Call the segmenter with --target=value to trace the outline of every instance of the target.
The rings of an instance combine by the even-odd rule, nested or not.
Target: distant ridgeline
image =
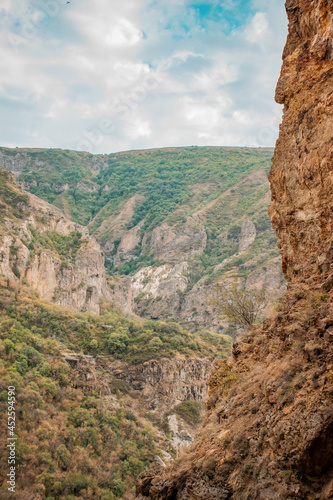
[[[275,237],[267,211],[270,198],[267,176],[271,166],[272,149],[227,148],[217,147],[188,147],[124,152],[107,155],[95,155],[67,150],[17,149],[0,148],[0,168],[10,169],[24,189],[53,204],[64,212],[66,217],[88,227],[90,232],[103,247],[108,273],[114,276],[130,276],[126,283],[132,290],[133,302],[126,307],[140,315],[185,320],[195,327],[203,323],[218,331],[222,324],[214,310],[208,310],[206,297],[218,282],[240,276],[247,287],[270,286],[277,290],[283,283]],[[162,297],[167,299],[163,307],[160,302]],[[191,292],[196,296],[195,305]]]

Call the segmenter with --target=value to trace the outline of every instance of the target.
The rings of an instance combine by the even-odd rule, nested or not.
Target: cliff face
[[[127,365],[115,362],[109,369],[117,379],[123,380],[129,384],[134,390],[138,390],[147,401],[151,411],[160,415],[166,412],[179,403],[186,400],[205,401],[208,393],[207,381],[209,377],[211,369],[211,360],[198,358],[190,359],[180,357],[175,359],[168,359],[152,360],[140,365]]]
[[[283,270],[290,283],[287,296],[276,313],[261,325],[251,329],[234,345],[233,358],[216,364],[210,379],[206,418],[193,447],[173,467],[140,475],[137,485],[137,498],[156,500],[291,499],[333,499],[333,334],[332,225],[332,173],[333,129],[332,124],[333,68],[332,42],[333,38],[333,5],[331,1],[288,0],[286,4],[289,20],[289,34],[283,57],[283,67],[276,94],[277,101],[284,104],[284,117],[270,175],[272,198],[270,213],[277,234],[283,262]]]
[[[257,287],[263,282],[262,275],[268,276],[263,280],[270,285],[269,275],[274,268],[274,285],[267,290],[268,302],[275,303],[275,292],[283,291],[285,285],[281,268],[275,264],[279,258],[274,232],[267,214],[270,198],[267,174],[271,166],[272,150],[241,148],[173,148],[102,155],[93,155],[71,151],[0,148],[0,167],[12,171],[23,188],[61,209],[65,217],[86,226],[104,251],[107,271],[113,278],[112,299],[129,313],[134,313],[146,318],[157,317],[162,320],[173,318],[193,331],[206,327],[218,333],[234,331],[220,316],[220,312],[208,303],[220,284],[239,277],[245,286],[249,281],[253,287],[258,276]]]
[[[284,105],[284,116],[273,159],[273,167],[270,174],[272,201],[269,212],[278,240],[283,262],[283,270],[287,279],[323,277],[329,272],[333,257],[332,213],[333,165],[333,145],[332,134],[333,126],[332,1],[311,2],[307,1],[288,1],[286,7],[289,18],[289,34],[283,57],[283,65],[276,91],[276,101]]]
[[[112,298],[107,284],[104,263],[104,258],[97,242],[89,236],[88,230],[80,225],[67,220],[60,210],[33,195],[29,194],[23,210],[25,214],[22,218],[16,218],[9,212],[5,212],[0,234],[0,274],[11,281],[17,283],[25,279],[42,297],[59,305],[71,307],[80,312],[87,311],[98,314],[100,310],[100,301]],[[14,190],[21,191],[12,184]],[[66,248],[67,255],[63,252]]]
[[[207,381],[211,370],[211,361],[206,358],[188,358],[180,356],[171,359],[167,358],[155,359],[136,365],[125,363],[110,357],[82,356],[69,352],[63,354],[63,358],[70,366],[77,383],[83,384],[98,391],[108,407],[113,411],[123,407],[130,409],[136,415],[151,422],[155,431],[159,433],[159,440],[163,440],[164,450],[174,451],[178,454],[192,444],[202,416],[203,404],[207,397],[208,391]],[[197,419],[190,421],[179,412],[179,405],[183,402],[188,402],[197,415]],[[171,456],[167,452],[163,457],[166,462],[171,461]],[[161,463],[158,458],[156,462]]]
[[[140,268],[132,277],[114,277],[114,300],[129,312],[145,317],[157,317],[163,320],[172,317],[185,326],[194,331],[203,326],[218,333],[231,327],[221,316],[219,308],[210,306],[211,298],[216,296],[219,286],[231,282],[236,278],[248,289],[264,286],[269,307],[264,312],[265,317],[285,288],[285,284],[279,258],[269,251],[270,242],[263,240],[275,238],[269,223],[265,228],[258,222],[254,223],[254,213],[250,210],[251,218],[237,219],[237,224],[224,231],[225,220],[232,220],[235,213],[239,213],[240,207],[249,193],[260,192],[264,195],[259,202],[260,206],[269,204],[267,175],[263,168],[247,176],[238,183],[204,206],[199,208],[188,218],[175,224],[165,222],[153,229],[144,231],[142,223],[130,230],[126,226],[133,214],[136,198],[130,199],[118,215],[107,217],[95,234],[102,241],[102,246],[105,252],[113,251],[112,261],[114,266],[132,262],[141,258],[151,258],[154,264]],[[211,187],[205,186],[206,194],[211,194]],[[206,266],[209,258],[217,264]],[[195,190],[200,191],[204,186],[196,185]],[[119,245],[110,244],[117,237]],[[213,240],[211,227],[214,227],[215,235]],[[140,248],[140,256],[134,253]]]

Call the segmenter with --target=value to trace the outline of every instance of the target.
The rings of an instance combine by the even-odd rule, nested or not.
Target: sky
[[[275,144],[281,119],[281,107],[274,102],[274,93],[281,66],[281,57],[287,33],[287,21],[283,0],[155,0],[1,0],[0,11],[0,145],[8,147],[34,147],[82,150],[94,153],[109,153],[127,150],[190,145],[270,147]]]

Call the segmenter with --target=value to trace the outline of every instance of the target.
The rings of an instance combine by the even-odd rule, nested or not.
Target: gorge
[[[332,65],[332,1],[287,0],[286,5],[289,21],[289,34],[283,57],[283,65],[276,92],[276,101],[284,104],[284,116],[270,174],[272,199],[269,211],[278,239],[285,277],[288,281],[288,293],[280,309],[260,326],[254,326],[234,344],[232,358],[220,362],[213,372],[209,382],[210,392],[205,420],[194,445],[181,461],[167,469],[144,473],[137,482],[138,499],[275,499],[327,499],[333,496],[332,444],[333,440],[332,328],[333,324],[332,293],[332,107],[333,70]]]

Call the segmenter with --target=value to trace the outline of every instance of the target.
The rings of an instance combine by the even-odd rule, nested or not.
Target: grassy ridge
[[[215,192],[195,199],[195,203],[206,203],[236,183],[250,173],[262,167],[268,170],[270,166],[271,150],[239,149],[200,147],[181,148],[126,152],[107,155],[94,155],[65,150],[24,150],[25,166],[18,179],[30,184],[29,191],[51,203],[67,204],[73,220],[85,225],[105,207],[93,223],[93,230],[124,201],[138,193],[145,195],[145,199],[136,207],[131,226],[145,219],[145,229],[154,227],[172,214],[176,208],[193,201],[193,192],[190,186],[199,183],[211,183]],[[13,158],[20,158],[20,150],[0,148],[0,152]],[[68,184],[68,189],[59,196],[57,192],[57,186]],[[91,191],[78,188],[80,182],[87,183],[86,189],[95,189]]]

